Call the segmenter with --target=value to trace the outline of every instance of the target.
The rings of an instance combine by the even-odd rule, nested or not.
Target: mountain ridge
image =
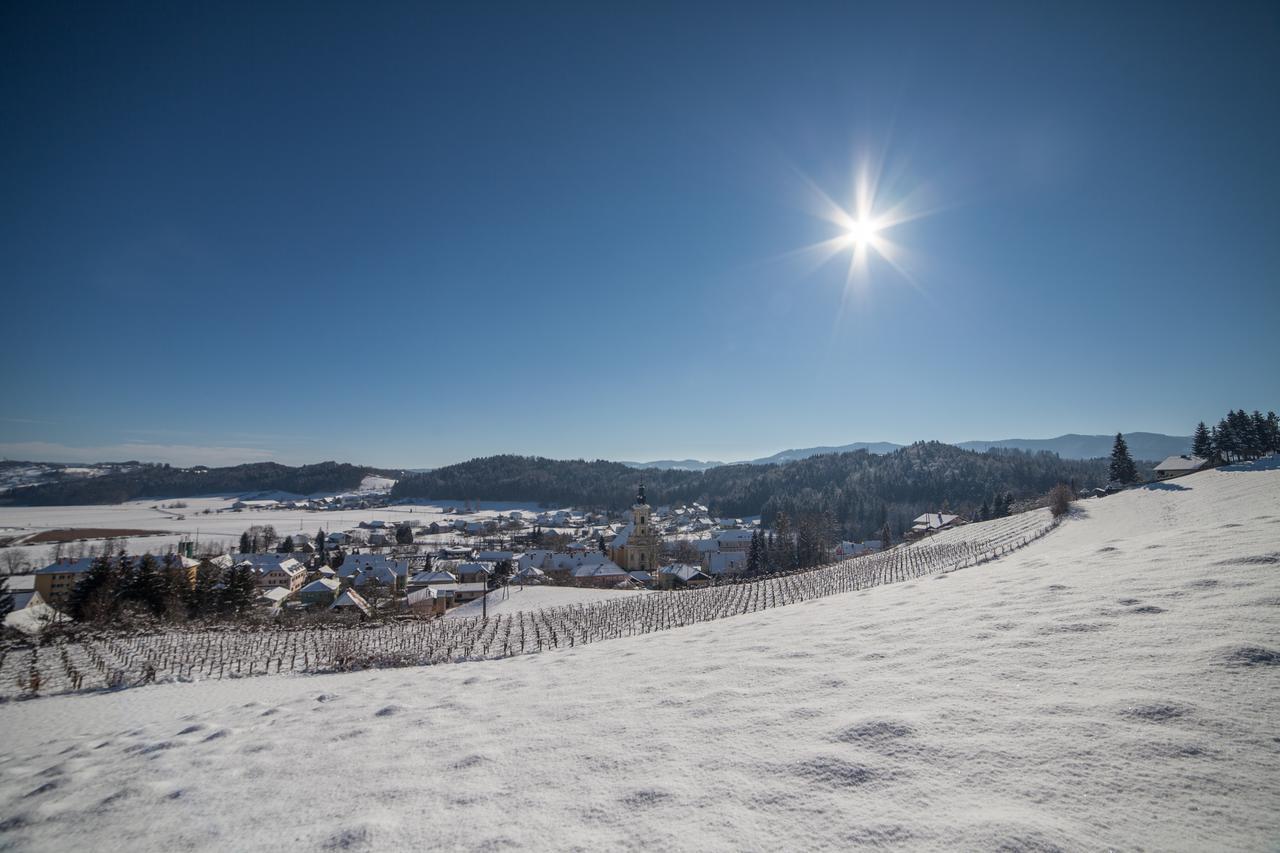
[[[1106,457],[1110,454],[1115,435],[1103,434],[1096,435],[1070,433],[1046,439],[1013,438],[997,440],[981,440],[947,443],[962,449],[981,452],[990,449],[1013,449],[1031,452],[1048,451],[1067,459],[1083,460]],[[708,461],[693,459],[640,462],[622,461],[623,465],[637,469],[685,470],[700,471],[727,465],[751,464],[758,465],[795,461],[818,455],[849,452],[861,450],[876,454],[891,453],[907,445],[890,442],[855,442],[844,445],[787,449],[768,456],[734,462]],[[1173,455],[1190,452],[1192,436],[1176,436],[1159,433],[1136,431],[1124,434],[1131,453],[1136,460],[1159,461]]]

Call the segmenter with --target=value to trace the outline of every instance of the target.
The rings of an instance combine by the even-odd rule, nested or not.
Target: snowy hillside
[[[587,605],[615,598],[622,598],[645,594],[644,590],[599,589],[552,586],[512,586],[489,593],[487,604],[479,599],[467,603],[454,608],[446,614],[446,618],[463,618],[480,616],[486,611],[490,617],[570,605]]]
[[[0,705],[0,844],[26,850],[99,849],[210,850],[494,848],[723,850],[875,848],[1273,850],[1280,833],[1280,750],[1275,709],[1280,695],[1280,471],[1273,465],[1217,470],[1080,504],[1079,516],[1012,556],[971,568],[683,628],[506,660],[349,674],[160,685],[112,693],[59,697]],[[264,806],[264,792],[289,791],[290,805]]]

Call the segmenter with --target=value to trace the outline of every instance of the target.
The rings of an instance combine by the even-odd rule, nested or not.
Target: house
[[[715,540],[720,551],[740,551],[745,552],[749,550],[751,541],[755,531],[742,529],[732,529],[723,531],[716,535]]]
[[[704,567],[708,574],[718,576],[740,572],[746,569],[748,553],[743,551],[714,551],[705,555],[705,563]]]
[[[478,551],[474,559],[478,562],[491,563],[496,563],[505,561],[509,562],[515,560],[515,554],[511,551],[488,551],[482,550]]]
[[[511,575],[509,582],[517,585],[541,583],[547,579],[546,573],[540,568],[531,565],[519,569]]]
[[[410,591],[406,598],[406,604],[410,611],[419,616],[443,615],[451,602],[453,596],[451,591],[427,586]]]
[[[449,604],[472,600],[486,594],[488,587],[487,581],[477,582],[461,582],[456,574],[445,571],[433,570],[418,573],[409,579],[409,591],[412,592],[429,587],[440,593],[450,597]]]
[[[279,608],[281,605],[291,594],[289,590],[283,587],[277,586],[273,586],[261,590],[255,600],[257,604],[273,608]]]
[[[331,603],[341,587],[340,581],[329,578],[320,578],[304,586],[298,592],[298,598],[304,605],[327,605]]]
[[[845,541],[840,543],[835,550],[835,558],[840,559],[854,557],[882,550],[882,542],[879,540],[867,540],[861,543],[856,543]]]
[[[585,586],[604,587],[614,587],[619,584],[630,580],[629,574],[616,564],[611,561],[585,563],[573,569],[570,574],[574,582]]]
[[[352,588],[344,589],[337,597],[328,608],[334,611],[356,613],[363,618],[371,615],[371,608],[362,596]]]
[[[42,600],[55,607],[65,606],[74,587],[89,570],[95,558],[83,558],[76,560],[64,558],[35,572],[34,590],[39,593]]]
[[[351,584],[357,587],[364,587],[367,583],[375,582],[394,590],[403,588],[404,584],[407,579],[407,564],[404,573],[386,564],[370,565],[358,569],[354,568],[345,575],[342,570],[348,568],[349,558],[339,570],[339,576],[350,580]]]
[[[1168,457],[1154,468],[1159,480],[1163,480],[1195,472],[1204,468],[1208,464],[1207,460],[1192,455],[1183,454]]]
[[[911,533],[917,535],[934,532],[948,528],[960,521],[960,517],[954,514],[932,513],[926,513],[914,519]]]
[[[661,582],[679,586],[699,587],[708,585],[712,578],[696,566],[678,563],[660,568],[658,574]]]
[[[251,554],[232,554],[232,561],[235,566],[247,566],[253,571],[258,586],[263,587],[278,586],[287,588],[292,592],[297,592],[305,582],[306,570],[300,562],[288,554],[269,553]]]
[[[35,587],[36,575],[29,574],[25,575],[6,575],[7,587],[12,596],[13,612],[20,611],[44,603],[44,600]]]

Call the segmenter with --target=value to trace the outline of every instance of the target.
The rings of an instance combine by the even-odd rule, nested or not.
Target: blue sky
[[[748,458],[791,447],[869,440],[957,440],[1141,430],[1183,433],[1230,408],[1280,405],[1280,168],[1278,5],[820,4],[523,5],[427,9],[425,4],[22,4],[5,6],[0,231],[5,333],[0,339],[0,454],[14,459],[158,458],[179,463],[338,459],[390,466],[429,466],[502,451],[588,458]],[[857,162],[881,163],[876,211],[900,205],[922,216],[887,230],[906,275],[875,254],[850,287],[847,250],[820,267],[804,249],[841,231],[815,213],[815,188],[850,208]]]

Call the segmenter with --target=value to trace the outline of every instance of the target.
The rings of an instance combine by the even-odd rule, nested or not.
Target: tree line
[[[256,578],[250,567],[243,565],[224,570],[206,558],[196,567],[194,581],[178,556],[171,554],[159,559],[148,553],[136,558],[122,552],[113,556],[104,555],[94,558],[84,576],[72,590],[66,607],[76,621],[99,624],[152,619],[172,621],[241,615],[252,607],[257,596]]]
[[[647,469],[642,471],[611,461],[560,460],[506,455],[481,458],[401,479],[393,490],[392,497],[448,500],[533,501],[548,505],[621,510],[632,504],[637,482],[643,481],[652,504],[705,504],[715,515],[736,517],[761,515],[770,527],[782,513],[795,520],[803,516],[830,514],[837,535],[844,538],[874,537],[888,526],[894,535],[901,535],[920,513],[943,510],[976,518],[986,502],[989,516],[1013,500],[1042,495],[1061,481],[1080,489],[1107,483],[1107,460],[1065,460],[1052,453],[997,449],[976,453],[936,442],[920,442],[885,455],[861,451],[819,455],[786,463],[726,465],[704,471]]]
[[[144,498],[186,497],[205,494],[240,494],[259,491],[282,491],[297,494],[329,493],[357,488],[364,477],[378,471],[365,467],[331,461],[294,467],[268,462],[216,468],[174,468],[167,466],[146,466],[85,479],[60,481],[10,490],[0,495],[0,500],[8,504],[29,506],[114,504]]]
[[[1271,453],[1280,453],[1280,418],[1273,410],[1264,415],[1256,410],[1250,414],[1241,409],[1228,412],[1214,427],[1210,428],[1202,420],[1197,426],[1193,434],[1192,454],[1213,464],[1219,464],[1257,459]]]

